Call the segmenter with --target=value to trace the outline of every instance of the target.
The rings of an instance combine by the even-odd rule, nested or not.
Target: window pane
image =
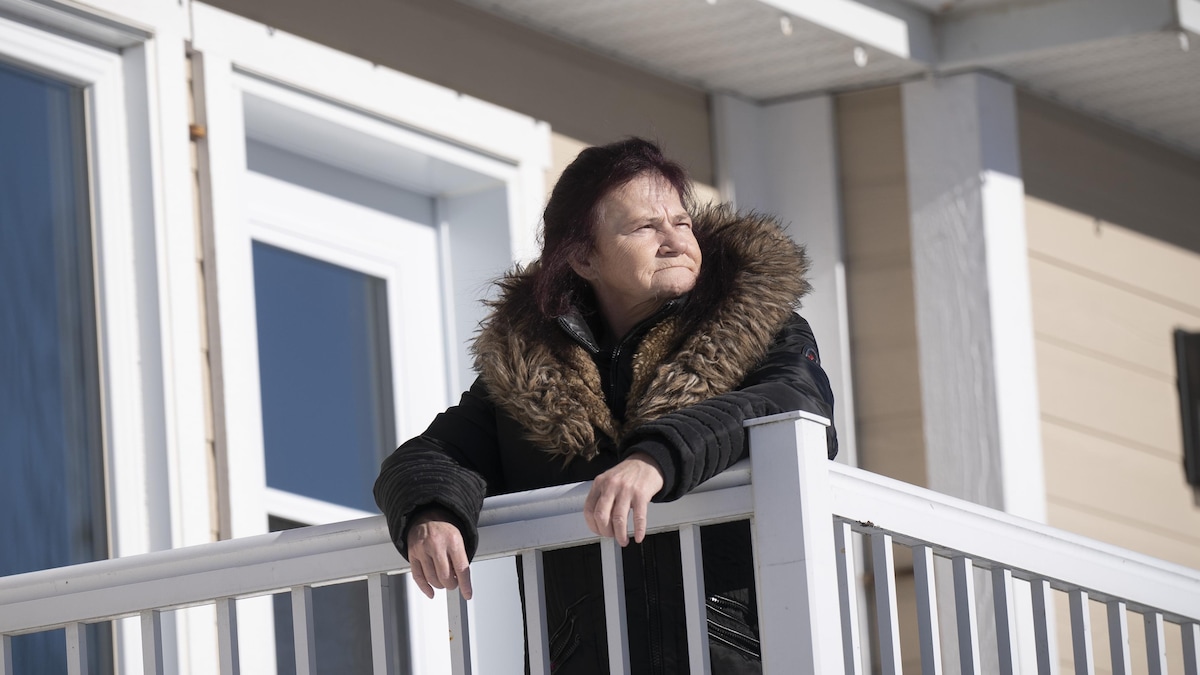
[[[90,227],[87,185],[83,90],[0,63],[0,233],[0,513],[0,576],[108,557]],[[14,639],[15,672],[57,672],[65,669],[65,649],[60,632]],[[94,667],[111,668],[111,640],[92,629]]]
[[[384,280],[255,241],[253,253],[267,482],[270,487],[362,510],[377,511],[370,491],[383,454],[394,446],[394,428],[387,325],[386,292]]]

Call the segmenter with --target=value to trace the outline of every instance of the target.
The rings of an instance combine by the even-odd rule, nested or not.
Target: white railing
[[[1033,622],[1037,673],[1055,673],[1052,588],[1069,594],[1075,672],[1093,673],[1089,601],[1108,604],[1112,672],[1131,673],[1126,611],[1145,616],[1149,672],[1166,673],[1165,623],[1179,626],[1185,675],[1200,675],[1200,573],[825,460],[824,420],[801,412],[755,420],[750,424],[753,470],[745,461],[676,502],[651,507],[650,531],[679,530],[682,549],[691,673],[709,673],[699,525],[750,517],[753,529],[764,671],[768,673],[858,674],[866,671],[859,627],[858,576],[852,539],[863,536],[871,552],[880,672],[900,673],[901,661],[893,546],[912,548],[922,672],[940,674],[942,651],[934,570],[934,557],[951,560],[957,640],[952,649],[963,673],[982,673],[974,570],[990,571],[1000,672],[1018,672],[1021,661],[1016,626],[1026,616]],[[70,673],[85,673],[88,661],[84,624],[140,615],[145,673],[164,673],[161,612],[199,605],[216,605],[220,673],[239,673],[235,599],[290,591],[297,673],[314,672],[313,586],[367,579],[374,673],[396,673],[393,575],[408,569],[392,548],[382,516],[26,574],[0,579],[0,675],[13,675],[11,636],[65,627]],[[487,499],[481,519],[478,560],[521,554],[524,571],[532,673],[549,673],[541,551],[599,541],[602,552],[611,671],[628,673],[619,546],[590,534],[580,513],[589,485],[576,484]],[[448,597],[453,670],[459,674],[472,672],[466,604],[455,591]],[[1027,583],[1032,603],[1017,603],[1013,585]]]

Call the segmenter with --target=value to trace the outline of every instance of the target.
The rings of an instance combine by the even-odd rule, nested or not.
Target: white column
[[[1014,90],[1011,85],[980,73],[903,84],[903,107],[910,208],[913,270],[929,488],[1038,521],[1045,520],[1045,499],[1028,264]],[[990,654],[996,635],[990,610],[980,616],[980,637]],[[1025,620],[1018,625],[1023,657],[1033,658],[1032,626]],[[991,606],[990,587],[983,585],[980,600],[985,610]],[[950,611],[948,592],[938,587],[943,611]],[[1029,589],[1022,584],[1015,591],[1025,597]],[[953,654],[943,654],[947,663],[954,663]]]
[[[845,286],[844,257],[833,102],[830,95],[765,106],[761,106],[726,95],[713,96],[713,118],[718,186],[724,199],[732,201],[738,209],[752,209],[777,215],[795,240],[806,246],[810,260],[809,278],[814,290],[804,299],[801,313],[811,323],[821,354],[822,366],[829,377],[835,399],[834,421],[839,441],[839,461],[856,467],[853,401]]]
[[[969,74],[903,85],[903,102],[921,380],[929,488],[1039,521],[1046,515],[1024,210],[1013,87],[987,75]]]

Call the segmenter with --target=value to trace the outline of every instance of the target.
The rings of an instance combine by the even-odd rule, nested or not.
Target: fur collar
[[[803,248],[794,243],[773,218],[758,214],[737,214],[727,205],[707,208],[694,216],[694,229],[704,257],[697,285],[678,311],[648,331],[634,355],[632,381],[624,423],[615,420],[605,404],[598,371],[588,352],[554,321],[541,316],[533,302],[531,276],[538,263],[514,271],[499,281],[501,292],[473,345],[476,369],[487,385],[493,402],[525,428],[527,439],[551,454],[588,460],[597,455],[604,436],[618,444],[630,430],[673,411],[732,390],[764,356],[771,341],[810,288],[805,278],[807,260]]]

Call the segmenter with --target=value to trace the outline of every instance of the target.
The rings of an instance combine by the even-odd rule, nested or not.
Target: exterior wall
[[[669,154],[683,163],[700,183],[714,184],[707,93],[653,75],[466,6],[442,0],[351,0],[343,4],[314,0],[218,0],[209,4],[405,73],[548,122],[555,131],[590,144],[607,142],[630,134],[659,139]]]
[[[1200,567],[1200,500],[1184,478],[1172,329],[1200,330],[1200,234],[1194,226],[1200,209],[1200,163],[1030,96],[1020,98],[1021,151],[1026,184],[1026,211],[1047,489],[1048,524],[1194,568]],[[1069,664],[1067,609],[1062,597],[1059,617],[1060,659]],[[1144,650],[1141,630],[1131,631],[1135,663]],[[1179,655],[1178,631],[1168,627],[1168,654]],[[1095,631],[1097,655],[1107,654],[1104,631]],[[1102,655],[1096,672],[1110,672]],[[1093,607],[1093,622],[1104,619],[1099,607]]]
[[[860,467],[920,486],[926,486],[925,458],[909,227],[907,189],[900,90],[896,87],[840,95],[837,99],[837,127],[846,257],[846,276]]]

